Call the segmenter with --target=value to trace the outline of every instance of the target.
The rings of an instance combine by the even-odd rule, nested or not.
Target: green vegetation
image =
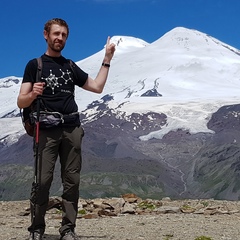
[[[138,206],[139,208],[144,209],[154,210],[156,207],[154,204],[146,201],[144,201],[138,204]]]
[[[203,236],[200,236],[194,239],[195,240],[214,240],[212,238]]]
[[[184,204],[184,205],[180,207],[181,211],[184,212],[190,212],[188,213],[193,212],[196,210],[194,207],[193,207],[187,204]]]
[[[171,234],[167,234],[167,236],[166,234],[164,240],[169,240],[175,235]]]
[[[79,214],[83,215],[87,213],[85,209],[82,209],[78,211],[78,215]]]
[[[129,174],[114,172],[103,173],[97,172],[93,172],[85,174],[87,173],[81,175],[81,185],[80,196],[84,198],[90,198],[90,199],[99,197],[103,198],[104,197],[118,197],[126,192],[130,192],[135,193],[138,197],[145,198],[156,199],[160,199],[165,197],[164,192],[164,186],[160,180],[156,176],[152,175],[133,174]]]
[[[56,214],[62,214],[62,210],[57,209],[56,212]]]
[[[5,165],[0,165],[0,174],[1,178],[0,185],[0,200],[3,201],[21,200],[24,200],[29,198],[29,196],[34,174],[32,168],[28,166],[25,166],[13,164],[9,164]]]
[[[205,207],[207,207],[209,204],[210,203],[206,201],[202,201],[201,204]]]

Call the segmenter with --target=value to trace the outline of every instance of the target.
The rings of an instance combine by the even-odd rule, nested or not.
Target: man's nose
[[[58,37],[59,40],[63,40],[63,34],[59,34]]]

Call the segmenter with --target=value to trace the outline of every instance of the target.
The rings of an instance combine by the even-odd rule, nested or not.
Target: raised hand
[[[115,50],[115,45],[114,43],[110,43],[110,39],[112,38],[108,37],[107,39],[105,51],[105,61],[110,62],[114,54]]]

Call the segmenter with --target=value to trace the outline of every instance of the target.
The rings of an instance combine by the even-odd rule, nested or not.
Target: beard
[[[60,52],[64,49],[65,45],[64,43],[54,42],[50,42],[52,43],[48,42],[48,44],[51,50],[55,52]]]

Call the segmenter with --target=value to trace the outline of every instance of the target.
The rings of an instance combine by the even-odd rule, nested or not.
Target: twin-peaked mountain
[[[149,43],[137,38],[122,36],[115,36],[111,39],[116,45],[116,52],[111,64],[108,80],[103,93],[99,95],[76,88],[75,96],[81,113],[82,125],[85,131],[83,146],[83,165],[80,190],[80,195],[84,197],[101,197],[116,196],[128,192],[133,192],[142,197],[157,198],[168,196],[175,198],[205,198],[238,199],[240,195],[239,175],[240,171],[239,162],[239,146],[240,136],[239,118],[240,52],[229,45],[198,31],[180,27],[172,30],[154,42]],[[22,79],[14,77],[0,79],[0,140],[0,161],[1,165],[0,176],[0,199],[19,199],[28,198],[30,186],[33,174],[32,139],[25,135],[19,116],[19,111],[16,105],[16,99]],[[94,78],[97,74],[101,65],[104,53],[104,49],[77,63],[81,68]],[[61,188],[59,172],[57,167],[51,194],[61,195]]]

